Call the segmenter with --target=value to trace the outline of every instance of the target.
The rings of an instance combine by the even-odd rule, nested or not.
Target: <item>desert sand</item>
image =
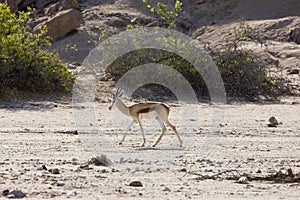
[[[150,147],[161,130],[157,124],[149,122],[144,124],[147,140],[146,147],[140,148],[141,137],[137,126],[133,127],[122,146],[117,145],[126,127],[119,127],[111,116],[117,115],[118,111],[108,111],[109,103],[96,102],[96,114],[99,124],[91,126],[104,132],[98,134],[105,140],[116,146],[108,150],[103,144],[95,149],[85,139],[84,133],[76,133],[76,108],[72,108],[72,102],[68,100],[23,102],[2,104],[0,111],[1,154],[0,161],[0,184],[2,190],[19,189],[26,194],[25,199],[141,199],[288,199],[298,199],[300,195],[299,188],[299,182],[280,182],[263,180],[259,181],[249,180],[238,182],[241,177],[268,177],[273,176],[280,171],[284,174],[290,168],[297,177],[300,172],[300,151],[299,144],[300,128],[299,123],[300,99],[290,97],[278,103],[271,103],[259,104],[234,102],[223,106],[225,114],[220,128],[219,134],[211,135],[212,110],[214,106],[208,103],[200,103],[195,105],[199,110],[199,117],[181,118],[180,111],[184,105],[174,104],[171,108],[170,120],[175,123],[184,142],[183,148],[178,147],[178,142],[170,128],[156,148]],[[112,161],[109,166],[97,166],[87,161],[102,154]],[[279,123],[278,127],[268,127],[268,120],[271,116],[275,116]],[[132,181],[138,181],[142,182],[142,187],[129,186]],[[203,151],[204,142],[211,142],[209,151]],[[170,155],[171,161],[166,155],[167,151],[174,152]],[[58,174],[53,173],[52,169],[58,169]],[[207,137],[213,137],[215,142],[210,141]],[[129,154],[134,158],[127,158]]]

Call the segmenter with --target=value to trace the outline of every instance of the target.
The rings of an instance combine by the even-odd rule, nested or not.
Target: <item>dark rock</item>
[[[273,116],[269,118],[270,125],[269,123],[268,126],[269,127],[278,127],[276,126],[280,124],[278,123],[277,119]]]
[[[300,44],[300,28],[296,28],[292,30],[290,36],[292,41],[298,44]]]
[[[288,71],[288,75],[299,74],[300,73],[300,69],[299,69],[295,68],[297,69],[292,69]]]
[[[64,182],[60,182],[60,181],[55,184],[59,187],[62,187],[66,184]]]
[[[294,174],[291,168],[290,167],[287,171],[289,177],[294,178]]]
[[[130,182],[129,186],[134,187],[143,187],[142,183],[140,182],[142,181],[134,181]]]
[[[10,190],[7,196],[7,198],[24,198],[26,196],[25,193],[24,193],[20,190]]]
[[[55,168],[53,169],[49,169],[48,171],[52,174],[60,174],[60,173],[59,169]]]
[[[9,190],[5,189],[7,190],[3,190],[2,195],[3,196],[7,196],[9,194]]]

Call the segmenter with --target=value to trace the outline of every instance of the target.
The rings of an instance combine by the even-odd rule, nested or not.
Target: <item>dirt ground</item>
[[[160,133],[160,128],[157,123],[145,121],[145,130],[147,142],[144,148],[139,147],[141,136],[138,126],[133,126],[122,145],[118,144],[126,130],[129,122],[127,118],[123,118],[117,110],[109,111],[106,95],[94,104],[74,107],[70,98],[62,99],[51,98],[13,102],[0,102],[0,199],[7,199],[2,195],[6,190],[19,189],[27,195],[22,199],[143,199],[288,199],[300,199],[300,114],[300,97],[285,97],[279,102],[254,103],[234,102],[221,106],[204,103],[189,105],[171,103],[170,121],[175,124],[183,141],[183,147],[179,147],[177,140],[170,128],[155,149],[151,147]],[[231,0],[206,1],[196,0],[187,4],[181,23],[187,33],[197,39],[218,43],[224,39],[237,22],[245,21],[261,32],[270,45],[255,50],[258,54],[277,61],[278,73],[283,73],[291,83],[299,88],[299,74],[287,75],[290,69],[299,69],[300,50],[299,45],[290,41],[290,32],[299,25],[299,3],[295,0],[284,1],[276,0],[243,1]],[[54,43],[51,50],[57,51],[64,62],[80,66],[88,54],[98,44],[101,33],[114,34],[126,30],[126,26],[134,21],[138,24],[146,25],[152,21],[153,15],[141,0],[91,1],[79,1],[85,24],[76,32]],[[97,166],[90,161],[94,158],[102,155],[111,160],[107,166]],[[270,116],[275,116],[279,123],[278,127],[268,127]],[[69,45],[77,45],[78,51],[62,51]],[[133,181],[140,181],[141,187],[132,187]],[[87,115],[82,115],[81,111],[92,109]],[[289,175],[290,168],[295,176]],[[184,116],[182,111],[189,113]]]
[[[117,145],[126,128],[117,125],[112,116],[118,116],[118,111],[108,111],[109,103],[95,103],[95,109],[96,117],[99,124],[91,124],[91,127],[101,129],[100,141],[110,141],[111,149],[107,149],[103,143],[96,147],[86,143],[84,133],[74,131],[79,128],[75,121],[81,119],[70,100],[30,101],[19,103],[7,103],[1,104],[0,113],[0,186],[1,190],[19,189],[26,193],[26,199],[168,199],[300,199],[299,182],[254,181],[236,182],[241,177],[266,177],[291,168],[295,175],[300,173],[300,149],[299,145],[300,127],[299,123],[300,119],[300,98],[289,97],[281,100],[281,103],[254,104],[250,103],[232,103],[223,106],[225,115],[220,125],[219,134],[212,136],[211,126],[215,118],[212,116],[214,105],[203,103],[192,106],[198,108],[199,119],[193,115],[183,119],[180,111],[186,105],[172,104],[170,118],[176,125],[184,143],[182,148],[178,147],[178,142],[172,133],[170,129],[156,148],[149,148],[161,130],[155,123],[145,123],[145,129],[147,141],[145,149],[138,147],[141,137],[137,126],[133,127],[122,146]],[[109,166],[97,166],[88,162],[91,158],[103,154],[114,163]],[[280,123],[277,127],[268,127],[268,119],[274,115]],[[205,142],[210,142],[211,147],[208,151],[204,152],[202,147]],[[138,181],[142,182],[142,187],[129,186],[132,181]],[[58,174],[53,173],[53,169],[58,169]],[[133,158],[126,157],[134,154]],[[168,152],[172,152],[168,158]]]

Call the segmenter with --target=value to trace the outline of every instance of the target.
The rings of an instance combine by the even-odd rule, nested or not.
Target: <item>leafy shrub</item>
[[[269,100],[276,100],[280,95],[287,94],[291,94],[290,89],[283,78],[268,73],[271,68],[270,64],[250,50],[242,48],[244,42],[249,41],[255,42],[263,45],[263,41],[260,39],[260,35],[254,29],[247,25],[241,24],[238,28],[234,29],[233,36],[219,46],[213,46],[208,44],[204,47],[212,57],[216,64],[219,70],[223,80],[227,96],[235,98],[253,101],[259,100],[262,97]],[[183,75],[189,82],[199,97],[209,96],[209,92],[205,83],[199,72],[186,60],[178,55],[174,55],[173,53],[155,49],[141,49],[136,51],[128,53],[118,58],[107,68],[107,72],[114,76],[117,81],[124,73],[132,68],[139,65],[150,63],[158,63],[171,66]],[[158,1],[155,5],[152,0],[142,0],[150,10],[158,15],[163,23],[159,24],[164,27],[171,28],[176,27],[175,20],[182,11],[182,4],[180,0],[176,0],[175,4],[169,5]],[[176,45],[176,38],[162,38],[161,42],[167,45]],[[163,89],[163,87],[153,84],[146,86],[149,90]],[[166,93],[170,93],[170,90],[164,89]],[[177,81],[175,75],[173,80]],[[130,24],[129,29],[133,29]],[[189,53],[187,48],[187,55]],[[142,29],[144,27],[138,27]]]
[[[141,65],[151,63],[158,63],[163,65],[172,67],[180,73],[170,74],[168,80],[173,81],[173,86],[177,85],[178,78],[184,76],[189,82],[199,97],[208,95],[208,90],[205,83],[200,74],[188,61],[176,54],[163,50],[147,48],[148,49],[141,49],[134,51],[130,52],[119,57],[107,68],[106,67],[106,72],[113,76],[117,82],[126,72],[135,67]],[[171,97],[172,95],[170,90],[166,88],[156,84],[150,84],[143,86],[145,90],[141,90],[140,94],[145,98],[152,98],[150,93],[163,94],[164,92],[167,96]],[[158,76],[154,78],[164,79],[159,71],[155,74],[151,74],[150,76]],[[139,73],[139,70],[134,72]],[[138,74],[135,76],[138,77]],[[145,94],[141,94],[144,92]],[[164,71],[164,69],[161,70]]]
[[[242,23],[239,27],[235,28],[233,32],[233,36],[222,44],[218,46],[214,46],[208,45],[206,48],[216,63],[218,67],[224,82],[227,95],[232,97],[236,97],[251,101],[260,99],[262,97],[269,100],[276,100],[281,95],[290,93],[290,88],[285,84],[285,80],[282,78],[273,74],[268,73],[271,69],[272,65],[275,65],[275,62],[266,61],[261,57],[255,54],[251,49],[242,48],[244,42],[248,42],[250,41],[264,45],[259,33],[257,32],[251,27]]]
[[[175,21],[179,14],[182,10],[182,2],[179,0],[175,0],[174,4],[168,5],[164,3],[160,2],[158,2],[155,4],[150,0],[142,0],[146,5],[149,10],[159,16],[160,19],[163,25],[164,25],[168,28],[172,28],[177,26],[176,25]]]
[[[43,27],[38,34],[33,34],[26,31],[26,25],[30,20],[28,13],[23,12],[19,12],[16,14],[11,13],[7,4],[0,3],[0,97],[2,97],[20,92],[37,92],[41,93],[58,92],[69,92],[72,86],[73,78],[59,58],[56,53],[43,51],[44,48],[50,46],[50,38],[45,36],[46,31],[46,27]]]
[[[271,67],[270,64],[265,61],[260,57],[256,55],[250,50],[242,48],[242,42],[249,41],[261,42],[258,36],[251,27],[242,25],[234,30],[233,37],[225,42],[219,47],[210,45],[205,47],[212,57],[218,68],[223,80],[227,96],[234,98],[252,101],[258,100],[262,97],[269,100],[275,100],[281,95],[290,93],[290,91],[284,79],[268,73]],[[172,67],[182,74],[189,82],[197,94],[200,98],[209,96],[209,92],[205,83],[199,72],[186,60],[178,55],[175,55],[171,52],[155,49],[141,49],[136,51],[128,53],[118,58],[107,68],[107,72],[114,76],[117,81],[124,73],[125,73],[132,68],[139,65],[150,63],[158,63]],[[154,90],[163,88],[156,85],[150,85],[147,89],[151,86]],[[164,37],[162,41],[170,44],[170,40]],[[174,80],[176,83],[176,75],[174,75]],[[167,89],[165,93],[170,93]]]

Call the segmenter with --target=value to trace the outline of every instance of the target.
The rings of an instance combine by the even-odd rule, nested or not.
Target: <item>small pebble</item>
[[[55,184],[59,187],[61,187],[65,185],[65,183],[63,182],[58,182]]]
[[[67,194],[67,196],[71,197],[72,196],[76,196],[77,195],[77,191],[75,190],[71,190],[73,191],[69,191]]]
[[[7,196],[7,198],[24,198],[26,196],[25,193],[24,193],[20,190],[10,190]]]
[[[244,184],[248,183],[248,178],[246,177],[240,177],[238,181],[237,182],[237,183]]]
[[[134,181],[130,182],[129,186],[136,187],[143,187],[142,183],[140,182],[142,181]]]
[[[270,127],[275,127],[280,124],[278,123],[277,119],[273,116],[269,118],[270,125],[269,123],[268,126]]]
[[[59,169],[55,168],[53,169],[49,169],[48,171],[52,174],[60,174],[60,173]]]
[[[165,192],[171,192],[171,189],[165,186],[166,187],[162,190]]]

